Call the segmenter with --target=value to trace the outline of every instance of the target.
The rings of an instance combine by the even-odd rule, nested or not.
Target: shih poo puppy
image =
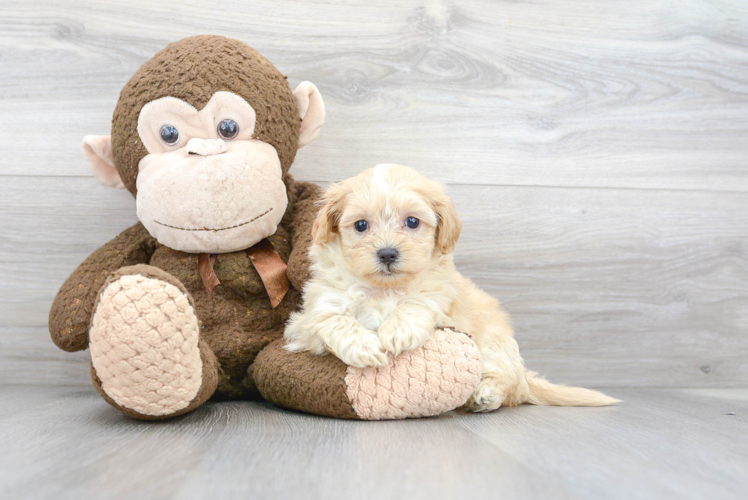
[[[384,163],[329,188],[313,227],[313,244],[310,251],[312,276],[303,289],[303,309],[291,316],[285,330],[286,348],[292,351],[310,351],[317,354],[332,353],[349,365],[357,367],[377,367],[388,363],[389,356],[420,347],[434,332],[436,327],[452,327],[471,336],[479,348],[482,358],[482,380],[465,406],[474,411],[488,411],[524,403],[570,406],[598,406],[612,404],[618,401],[599,392],[586,389],[554,385],[526,369],[513,334],[508,315],[496,300],[479,289],[456,271],[452,255],[462,227],[454,206],[441,185],[404,166]]]

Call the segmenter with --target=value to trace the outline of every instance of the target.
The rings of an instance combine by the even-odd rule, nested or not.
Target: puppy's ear
[[[313,224],[312,231],[312,236],[314,243],[321,245],[329,242],[331,233],[338,231],[338,224],[345,205],[345,199],[348,193],[348,189],[339,184],[335,184],[328,189],[322,201],[324,204],[320,210]]]
[[[432,190],[430,194],[432,204],[437,217],[436,246],[441,250],[442,254],[449,254],[453,252],[462,230],[462,224],[459,218],[455,207],[452,201],[444,192],[443,188],[440,184],[438,187]]]

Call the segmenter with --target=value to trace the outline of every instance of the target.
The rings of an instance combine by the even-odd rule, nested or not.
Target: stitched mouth
[[[228,230],[240,227],[251,223],[257,220],[270,213],[273,209],[272,207],[263,213],[245,222],[228,227],[222,228],[182,228],[170,225],[154,220],[154,222],[160,225],[174,229],[186,231],[195,231],[216,232]]]

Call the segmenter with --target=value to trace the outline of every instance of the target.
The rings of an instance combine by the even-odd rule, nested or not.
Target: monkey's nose
[[[398,258],[399,252],[394,248],[385,248],[378,250],[377,255],[382,263],[388,265],[396,261]]]
[[[209,156],[223,153],[227,151],[227,144],[221,139],[209,139],[191,138],[187,144],[187,153],[191,155]]]

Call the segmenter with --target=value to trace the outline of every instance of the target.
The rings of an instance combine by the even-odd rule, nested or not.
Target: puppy
[[[453,327],[472,336],[482,355],[482,380],[465,406],[471,411],[484,411],[525,403],[568,406],[596,406],[614,404],[617,400],[595,391],[551,384],[525,368],[507,314],[496,300],[483,292],[456,271],[452,255],[461,231],[461,224],[452,201],[446,196],[442,185],[421,175],[411,168],[384,163],[333,186],[326,193],[324,204],[313,225],[313,244],[310,251],[312,276],[303,289],[303,309],[292,315],[285,330],[286,348],[292,351],[331,352],[347,364],[356,367],[377,367],[388,363],[388,357],[419,347],[432,336],[436,327]]]

